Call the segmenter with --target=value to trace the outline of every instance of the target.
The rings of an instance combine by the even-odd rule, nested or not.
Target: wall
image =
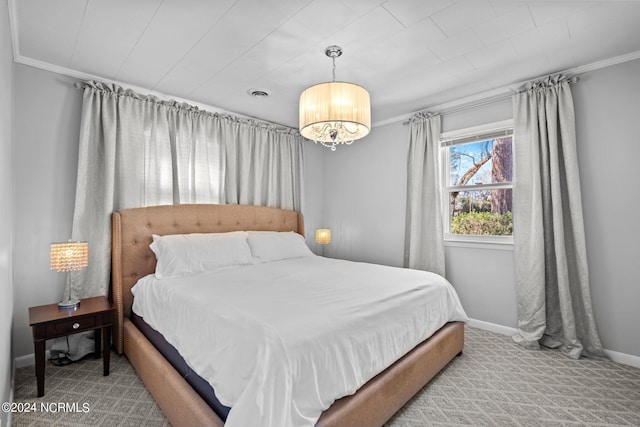
[[[593,303],[596,322],[605,348],[627,354],[640,356],[640,311],[638,307],[640,300],[640,229],[637,218],[640,211],[640,201],[638,187],[638,161],[640,157],[640,128],[638,115],[640,111],[640,59],[582,75],[573,90],[577,122],[578,151],[587,246]]]
[[[323,155],[325,183],[323,198],[325,206],[324,215],[326,226],[332,229],[332,242],[325,248],[325,254],[330,257],[378,263],[402,267],[403,256],[407,173],[406,166],[408,147],[409,129],[400,123],[394,123],[385,126],[374,128],[370,135],[348,146],[341,146],[334,152],[325,148]]]
[[[8,16],[7,2],[0,2],[0,95],[0,150],[0,200],[4,201],[0,205],[0,296],[0,357],[0,403],[10,401],[12,377],[11,334],[13,308],[12,304],[13,296],[13,209],[13,171],[12,152],[14,132],[13,102],[14,98],[14,68]],[[8,425],[8,415],[0,410],[0,426]]]
[[[322,254],[323,247],[315,242],[315,229],[320,228],[324,228],[324,218],[323,214],[324,208],[323,200],[324,178],[322,147],[311,143],[304,143],[302,146],[304,175],[303,176],[303,199],[302,210],[304,217],[306,243],[315,254]]]
[[[637,114],[640,109],[640,60],[586,73],[574,87],[584,210],[594,310],[604,347],[609,350],[640,358],[640,342],[636,329],[640,322],[640,311],[634,308],[640,300],[640,275],[637,244],[640,240],[639,229],[633,220],[640,209],[636,188],[637,179],[634,164],[640,158]],[[325,177],[325,216],[328,226],[334,230],[334,239],[327,249],[328,256],[381,263],[396,266],[402,265],[406,195],[406,178],[409,129],[398,122],[374,128],[369,136],[351,146],[324,153]],[[517,327],[517,310],[512,247],[502,245],[492,247],[452,244],[446,245],[447,277],[456,288],[470,317],[480,321],[511,328]],[[443,115],[442,130],[448,131],[512,118],[511,103],[508,99],[483,106]],[[624,215],[630,225],[616,229],[609,224],[619,224],[614,215]]]
[[[70,238],[76,183],[78,138],[82,92],[73,88],[74,79],[23,65],[16,64],[16,97],[15,104],[16,136],[14,169],[15,189],[15,218],[14,273],[16,288],[14,303],[14,357],[33,353],[31,330],[28,323],[28,307],[56,302],[62,298],[66,275],[49,269],[49,250],[51,242],[64,241]]]

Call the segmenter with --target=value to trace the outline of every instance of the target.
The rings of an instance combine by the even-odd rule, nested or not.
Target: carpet
[[[640,426],[640,369],[608,361],[594,360],[572,360],[556,351],[547,350],[531,351],[520,347],[508,337],[483,330],[466,327],[464,353],[456,358],[387,423],[385,427],[477,426]],[[35,367],[16,369],[14,397],[16,404],[37,409],[33,412],[17,412],[12,414],[13,425],[20,427],[53,426],[170,426],[125,357],[112,353],[110,376],[102,377],[102,360],[90,358],[62,367],[46,364],[45,397],[36,398]]]

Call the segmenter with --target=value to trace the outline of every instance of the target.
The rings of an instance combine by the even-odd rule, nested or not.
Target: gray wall
[[[403,260],[404,231],[407,175],[406,164],[408,149],[409,129],[400,123],[374,128],[368,136],[348,146],[341,146],[334,152],[325,148],[323,154],[325,185],[323,196],[324,204],[324,215],[326,226],[332,230],[332,241],[325,249],[325,255],[330,257],[402,266]]]
[[[322,245],[315,243],[315,229],[320,228],[324,228],[323,222],[324,222],[323,212],[324,208],[323,201],[324,175],[322,159],[322,147],[311,144],[306,144],[302,146],[304,162],[303,191],[303,201],[302,210],[304,217],[306,242],[313,252],[317,254],[322,254]]]
[[[579,160],[581,172],[587,247],[591,273],[591,288],[596,319],[605,349],[640,357],[640,339],[636,328],[640,325],[640,310],[636,309],[640,298],[640,265],[637,244],[640,239],[640,230],[635,219],[640,211],[635,164],[640,157],[638,114],[640,110],[640,60],[583,74],[573,89],[576,106]],[[325,187],[324,196],[326,225],[334,230],[333,240],[326,251],[329,256],[380,263],[397,266],[402,264],[404,236],[407,158],[409,130],[399,122],[374,128],[369,136],[351,146],[324,153]],[[449,244],[446,247],[447,277],[457,289],[463,304],[471,318],[510,328],[517,327],[517,308],[514,284],[513,252],[511,247],[502,245],[495,247]],[[512,118],[511,100],[507,100],[443,116],[443,132]]]
[[[14,68],[7,6],[7,2],[0,2],[0,173],[0,205],[0,296],[0,361],[0,402],[8,402],[10,397],[12,372],[11,333],[13,309],[13,230],[13,165],[12,161],[13,131]],[[0,410],[0,426],[6,425],[8,415]]]
[[[74,79],[23,65],[16,64],[16,94],[15,105],[16,143],[14,149],[15,209],[14,232],[14,277],[17,284],[14,297],[14,357],[33,353],[31,330],[28,324],[28,307],[56,302],[62,299],[66,275],[49,269],[49,250],[51,242],[64,241],[70,238],[75,192],[81,100],[82,92],[73,88]]]
[[[596,321],[605,348],[640,357],[640,248],[640,227],[638,223],[640,212],[640,192],[638,188],[638,162],[640,158],[640,59],[582,75],[573,92],[576,113],[579,161],[588,257],[590,269],[592,296]]]

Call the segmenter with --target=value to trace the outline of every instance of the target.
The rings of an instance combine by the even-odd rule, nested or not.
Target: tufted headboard
[[[275,208],[256,206],[240,205],[183,204],[127,209],[112,213],[112,295],[116,308],[116,316],[113,342],[118,353],[123,353],[123,329],[124,319],[129,317],[133,300],[131,289],[140,278],[155,272],[156,258],[149,246],[152,242],[152,234],[160,235],[194,233],[212,233],[244,230],[267,231],[293,231],[304,235],[303,216],[298,212]]]

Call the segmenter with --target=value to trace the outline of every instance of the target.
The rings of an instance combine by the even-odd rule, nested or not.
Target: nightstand
[[[45,346],[46,340],[91,330],[101,330],[102,339],[95,339],[95,357],[99,359],[102,340],[103,372],[104,376],[109,376],[111,330],[115,309],[105,296],[82,299],[79,306],[74,309],[60,309],[57,303],[29,308],[29,321],[32,328],[36,362],[37,396],[42,397],[44,393],[45,359]]]

